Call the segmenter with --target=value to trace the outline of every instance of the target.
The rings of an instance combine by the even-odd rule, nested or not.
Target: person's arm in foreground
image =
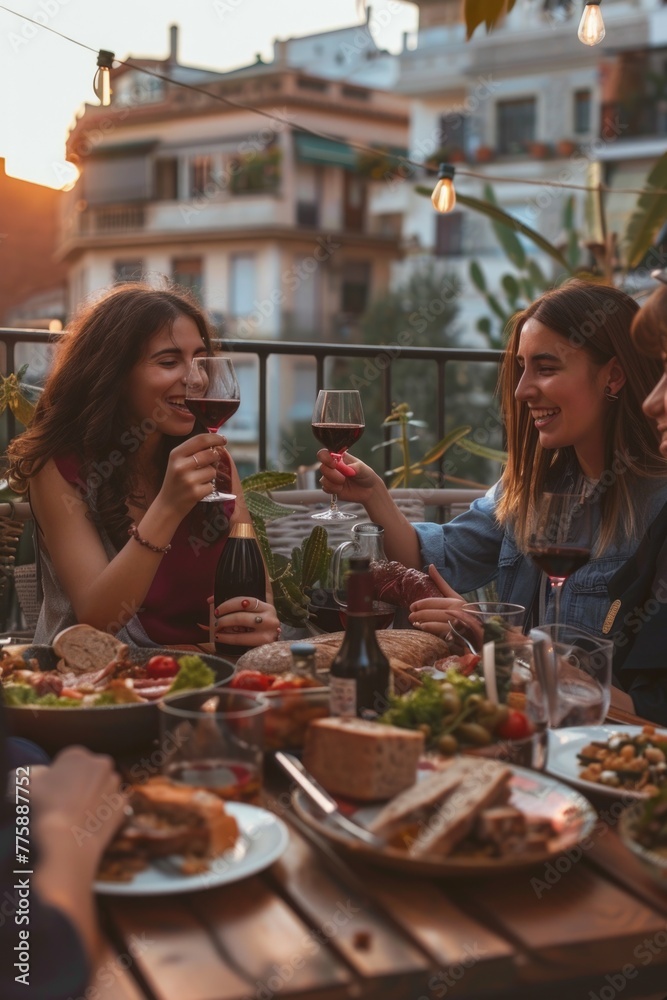
[[[30,784],[30,797],[35,819],[33,830],[39,845],[40,859],[33,883],[42,900],[65,914],[78,932],[92,962],[97,958],[100,943],[92,886],[102,853],[123,820],[126,800],[120,791],[120,780],[111,758],[92,754],[80,747],[71,747],[61,752],[49,768],[38,768]]]

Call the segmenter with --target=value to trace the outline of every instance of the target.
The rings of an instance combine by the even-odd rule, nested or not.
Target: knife
[[[332,821],[347,833],[363,842],[368,846],[383,849],[386,845],[386,841],[355,822],[349,819],[341,813],[335,801],[308,772],[303,766],[300,760],[292,755],[280,751],[275,754],[275,759],[282,768],[299,786],[304,792],[310,801],[325,815],[326,819]]]

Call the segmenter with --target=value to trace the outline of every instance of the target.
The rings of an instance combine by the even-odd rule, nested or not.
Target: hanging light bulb
[[[587,0],[581,19],[578,30],[578,37],[581,42],[587,45],[592,46],[600,43],[605,37],[605,28],[600,8],[600,0]]]
[[[437,182],[431,197],[432,203],[435,209],[441,213],[447,213],[452,211],[456,204],[456,195],[454,187],[453,180],[455,173],[455,169],[452,165],[442,163],[439,167]]]
[[[101,106],[109,106],[111,103],[111,93],[110,72],[114,58],[114,53],[107,50],[101,50],[98,52],[97,63],[98,69],[96,73],[93,85],[93,89],[100,102]]]

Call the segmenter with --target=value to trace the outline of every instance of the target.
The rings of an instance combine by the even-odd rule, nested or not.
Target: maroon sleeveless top
[[[207,640],[207,633],[197,626],[202,623],[208,630],[209,614],[208,598],[213,594],[216,565],[229,535],[229,523],[235,507],[234,500],[220,504],[207,502],[204,518],[200,513],[202,504],[189,513],[179,525],[171,541],[171,549],[162,558],[144,602],[136,615],[147,634],[155,643],[166,646],[174,644],[197,643]],[[85,491],[86,485],[80,476],[78,460],[73,456],[55,459],[56,467],[67,482]],[[128,539],[128,544],[138,544],[134,539]]]

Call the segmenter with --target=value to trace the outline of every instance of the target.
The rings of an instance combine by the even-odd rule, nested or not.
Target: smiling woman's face
[[[667,458],[667,353],[662,353],[663,366],[665,370],[661,379],[644,401],[642,408],[647,417],[655,421],[661,437],[659,449],[663,457]]]
[[[178,315],[171,328],[165,327],[150,339],[143,356],[130,372],[127,382],[127,402],[132,421],[138,424],[147,419],[155,422],[159,433],[172,436],[183,436],[190,433],[194,425],[194,417],[185,405],[185,384],[194,357],[206,357],[208,353],[195,322],[188,316]]]
[[[515,393],[516,399],[528,406],[543,449],[556,449],[570,446],[574,448],[583,471],[592,476],[601,474],[604,457],[604,439],[605,419],[609,405],[604,393],[614,361],[598,366],[582,348],[572,346],[567,339],[531,316],[524,324],[520,336],[517,360],[521,374]]]

